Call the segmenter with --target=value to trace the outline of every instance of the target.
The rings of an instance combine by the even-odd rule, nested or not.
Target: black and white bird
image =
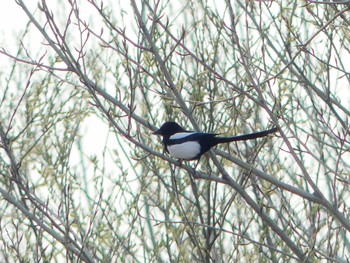
[[[171,155],[174,158],[182,160],[198,160],[205,153],[218,144],[223,143],[227,143],[236,141],[249,140],[267,136],[268,135],[274,133],[279,129],[275,127],[271,129],[259,132],[248,134],[240,135],[229,137],[219,137],[214,133],[210,133],[194,132],[186,130],[175,122],[165,122],[159,129],[152,133],[163,137],[162,142],[163,142],[165,151]]]

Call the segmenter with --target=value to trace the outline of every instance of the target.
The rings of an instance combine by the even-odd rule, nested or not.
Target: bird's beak
[[[161,130],[159,129],[155,131],[151,134],[157,135],[160,135],[161,134]]]

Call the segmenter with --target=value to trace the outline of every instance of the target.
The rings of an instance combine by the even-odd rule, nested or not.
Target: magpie
[[[268,135],[276,132],[278,129],[277,127],[267,130],[253,133],[249,134],[240,135],[229,137],[218,137],[216,133],[211,133],[195,132],[186,130],[175,122],[169,121],[171,122],[166,122],[157,130],[153,134],[162,136],[163,137],[162,141],[164,146],[165,151],[170,154],[173,158],[183,160],[199,160],[202,155],[218,144],[223,143],[227,143],[235,141],[249,140],[267,136]]]

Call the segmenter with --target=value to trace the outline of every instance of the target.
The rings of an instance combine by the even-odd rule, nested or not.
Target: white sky
[[[28,19],[25,15],[23,10],[17,5],[15,1],[0,1],[0,38],[0,45],[7,44],[8,44],[7,40],[12,41],[15,35],[15,32],[21,29],[25,24]]]

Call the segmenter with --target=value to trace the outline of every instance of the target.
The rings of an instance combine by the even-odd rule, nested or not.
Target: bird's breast
[[[182,143],[170,145],[166,146],[169,153],[173,158],[187,160],[191,160],[196,158],[200,152],[201,150],[200,144],[196,141],[190,141]]]

